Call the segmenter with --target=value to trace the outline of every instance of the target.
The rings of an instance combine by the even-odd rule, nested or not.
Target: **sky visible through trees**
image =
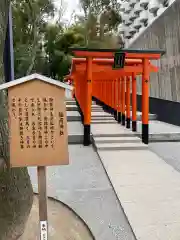
[[[15,65],[15,77],[18,78],[36,72],[61,81],[69,72],[72,57],[69,48],[73,46],[84,47],[109,48],[122,47],[123,43],[121,37],[118,33],[118,26],[122,20],[119,11],[119,3],[115,0],[79,0],[30,0],[12,0],[14,45]]]

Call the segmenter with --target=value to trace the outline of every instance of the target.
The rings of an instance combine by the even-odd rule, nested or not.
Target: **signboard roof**
[[[72,90],[73,88],[69,85],[59,81],[49,78],[39,74],[36,73],[34,74],[17,79],[13,81],[8,82],[0,85],[0,90],[2,90],[13,87],[17,85],[22,84],[27,82],[32,81],[36,79],[36,80],[40,80],[40,81],[54,85],[58,87],[64,88],[65,89]]]

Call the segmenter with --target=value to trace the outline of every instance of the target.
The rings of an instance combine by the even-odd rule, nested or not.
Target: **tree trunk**
[[[7,97],[1,90],[0,95],[0,137],[1,135],[0,144],[0,240],[17,240],[22,234],[24,230],[24,226],[26,222],[32,205],[33,195],[32,187],[28,173],[27,168],[8,169],[10,159],[9,158],[9,145],[8,136],[9,134],[7,120],[8,113],[7,102]],[[9,0],[0,0],[0,84],[4,83],[3,82],[3,57],[4,43],[7,23],[7,19],[9,6]],[[3,161],[7,164],[2,165],[1,162]]]
[[[30,212],[32,204],[32,188],[27,170],[26,168],[16,168],[8,170],[4,168],[0,173],[0,240],[16,240],[23,234],[24,228]]]

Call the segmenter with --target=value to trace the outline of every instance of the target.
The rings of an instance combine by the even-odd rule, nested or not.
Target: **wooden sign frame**
[[[37,74],[33,74],[24,78],[0,85],[0,90],[8,89],[9,123],[9,128],[10,136],[9,134],[10,152],[10,167],[42,166],[65,165],[69,163],[68,152],[68,145],[67,122],[65,96],[65,88],[72,90],[72,87],[63,83],[45,77]]]
[[[0,85],[0,90],[8,89],[8,119],[10,136],[9,134],[10,152],[10,166],[13,167],[37,166],[39,197],[39,208],[40,230],[40,240],[48,240],[47,202],[46,183],[46,166],[61,165],[65,165],[69,164],[68,144],[67,123],[65,95],[65,89],[72,90],[72,87],[60,82],[43,76],[38,74],[32,74],[32,75]]]

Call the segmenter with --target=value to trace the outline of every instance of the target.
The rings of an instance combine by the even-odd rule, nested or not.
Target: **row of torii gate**
[[[166,52],[162,50],[146,50],[118,49],[100,49],[74,48],[70,48],[75,56],[72,60],[72,65],[70,74],[64,79],[72,81],[74,86],[73,95],[79,107],[84,127],[84,145],[87,146],[91,143],[90,135],[91,115],[91,107],[93,98],[115,117],[118,123],[120,123],[130,129],[132,120],[132,131],[136,132],[137,116],[137,84],[136,80],[137,76],[141,76],[142,86],[142,142],[148,145],[149,139],[149,94],[149,90],[150,72],[158,72],[158,67],[152,64],[150,60],[158,60]]]

